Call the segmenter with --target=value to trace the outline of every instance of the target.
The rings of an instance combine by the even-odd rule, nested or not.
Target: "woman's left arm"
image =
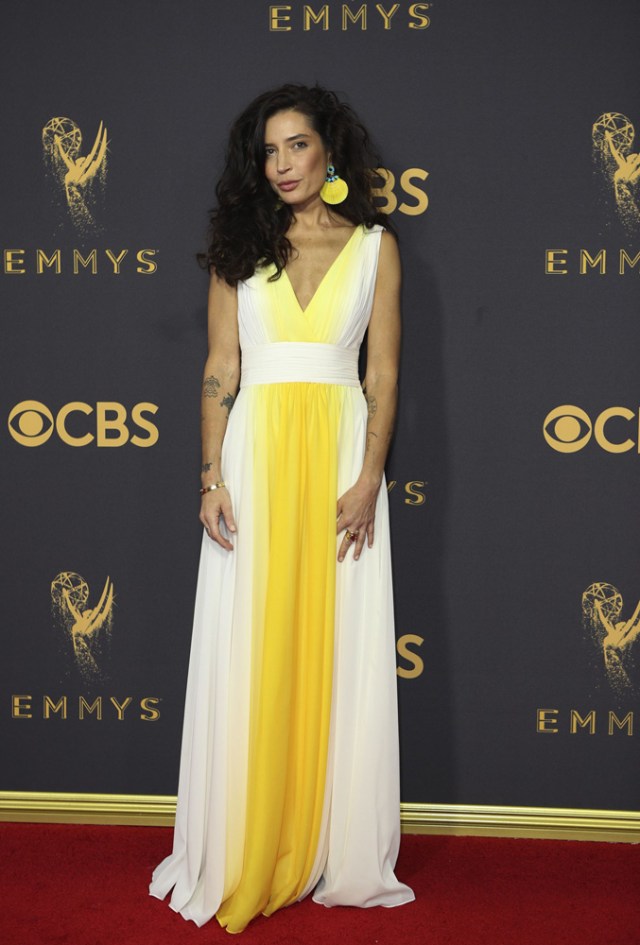
[[[356,542],[351,542],[345,535],[339,547],[338,560],[343,560],[351,544],[354,544],[354,558],[358,560],[366,539],[370,548],[373,544],[375,507],[393,431],[396,412],[400,337],[400,299],[401,271],[399,253],[395,238],[385,230],[381,236],[374,301],[368,329],[367,352],[367,367],[364,388],[368,411],[365,455],[361,472],[356,482],[338,501],[337,512],[338,518],[337,527],[338,533],[344,529],[357,534]]]

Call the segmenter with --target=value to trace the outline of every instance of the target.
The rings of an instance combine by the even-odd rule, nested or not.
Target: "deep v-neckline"
[[[295,290],[288,274],[286,267],[282,270],[285,276],[293,297],[299,310],[303,315],[307,313],[329,275],[344,253],[354,237],[359,227],[355,225],[353,231],[328,268],[322,277],[305,308],[302,308]]]

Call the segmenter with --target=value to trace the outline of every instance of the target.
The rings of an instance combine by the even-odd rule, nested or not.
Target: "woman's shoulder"
[[[393,276],[394,278],[400,273],[400,255],[397,240],[394,234],[385,228],[381,227],[381,232],[378,257],[378,270]]]
[[[369,227],[365,224],[361,224],[360,227],[365,237],[368,236],[374,236],[377,238],[371,242],[378,246],[380,253],[391,254],[397,251],[397,239],[393,231],[381,224],[376,223]]]
[[[263,259],[259,260],[253,273],[248,277],[238,283],[238,288],[252,290],[260,288],[276,271],[276,265]]]

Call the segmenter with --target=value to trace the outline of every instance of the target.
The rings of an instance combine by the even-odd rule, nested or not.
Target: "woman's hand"
[[[354,561],[359,559],[366,537],[368,544],[368,548],[372,546],[374,538],[374,521],[377,496],[381,484],[359,479],[356,484],[344,493],[337,502],[337,533],[347,530],[339,547],[338,558],[339,562],[343,560],[351,544],[354,544]],[[349,538],[347,532],[351,535],[356,535],[355,541]]]
[[[228,530],[236,533],[236,526],[233,514],[230,496],[226,487],[221,487],[206,493],[202,496],[201,507],[199,518],[211,538],[227,550],[233,550],[233,545],[223,535],[220,530],[220,519],[223,519]]]

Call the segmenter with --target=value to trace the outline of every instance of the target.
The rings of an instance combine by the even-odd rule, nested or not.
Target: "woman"
[[[314,891],[313,900],[327,905],[394,906],[415,898],[393,873],[399,842],[398,746],[395,663],[387,498],[383,472],[396,410],[400,269],[396,242],[373,203],[367,134],[350,109],[324,88],[287,85],[258,97],[234,124],[210,233],[209,349],[202,395],[202,548],[186,700],[173,853],[155,869],[150,892],[161,899],[173,888],[170,906],[201,926],[214,915],[229,932],[241,931],[259,912],[268,915]],[[366,400],[358,376],[358,350],[368,327]]]

